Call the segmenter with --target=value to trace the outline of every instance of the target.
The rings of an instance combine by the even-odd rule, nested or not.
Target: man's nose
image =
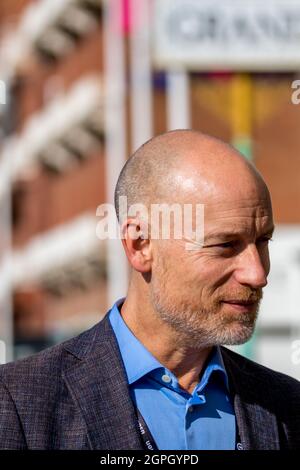
[[[240,284],[247,285],[253,288],[264,288],[267,284],[267,278],[269,271],[269,267],[263,262],[255,244],[247,245],[247,248],[240,253],[238,265],[235,271],[235,278]]]

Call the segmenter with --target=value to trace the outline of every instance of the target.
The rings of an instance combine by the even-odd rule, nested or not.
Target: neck
[[[121,309],[121,314],[125,322],[129,328],[136,337],[161,364],[172,372],[177,378],[181,388],[191,393],[198,382],[205,363],[212,348],[210,347],[198,349],[185,345],[178,333],[172,330],[170,326],[161,320],[153,310],[150,305],[137,299],[136,295],[129,292],[127,297]]]

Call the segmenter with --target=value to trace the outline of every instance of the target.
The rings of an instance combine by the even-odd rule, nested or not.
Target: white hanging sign
[[[184,68],[194,70],[292,70],[300,69],[300,0],[156,0],[154,6],[155,25],[154,32],[154,62],[158,67],[167,68]]]

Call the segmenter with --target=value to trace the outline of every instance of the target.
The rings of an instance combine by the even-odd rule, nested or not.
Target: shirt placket
[[[191,424],[195,418],[196,411],[198,406],[202,406],[206,403],[206,399],[203,392],[199,393],[199,394],[195,391],[191,397],[187,400],[185,410],[185,438],[186,450],[191,450],[191,444],[194,440],[194,431],[192,428]]]

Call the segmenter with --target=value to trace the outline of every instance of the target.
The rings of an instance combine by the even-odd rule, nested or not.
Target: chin
[[[250,340],[254,332],[254,325],[252,326],[245,327],[241,328],[238,328],[237,327],[235,331],[229,331],[227,335],[225,332],[222,344],[227,345],[240,345],[245,343],[249,340]]]

